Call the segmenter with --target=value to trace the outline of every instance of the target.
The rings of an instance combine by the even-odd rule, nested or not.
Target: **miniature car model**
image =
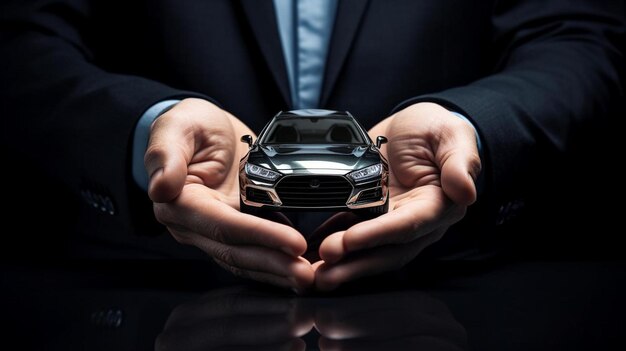
[[[243,135],[240,141],[248,143],[250,150],[240,161],[239,172],[241,209],[245,213],[255,209],[284,210],[354,210],[376,214],[386,213],[388,209],[388,162],[380,152],[380,146],[388,140],[383,136],[377,136],[376,145],[349,112],[309,109],[280,112],[265,126],[254,143],[251,135]]]

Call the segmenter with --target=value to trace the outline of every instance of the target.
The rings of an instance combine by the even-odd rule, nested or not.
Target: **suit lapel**
[[[325,106],[338,77],[349,52],[368,4],[368,0],[341,0],[338,4],[337,12],[329,49],[320,101],[320,106]]]
[[[260,49],[284,100],[287,104],[287,106],[291,106],[291,102],[288,78],[277,25],[277,21],[272,0],[241,0],[242,6]]]

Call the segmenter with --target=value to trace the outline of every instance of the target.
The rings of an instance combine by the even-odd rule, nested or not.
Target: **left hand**
[[[332,233],[320,244],[319,253],[322,260],[313,265],[316,269],[315,284],[319,290],[331,290],[343,283],[357,278],[400,268],[412,260],[426,247],[439,240],[450,226],[463,218],[467,207],[475,201],[477,196],[475,181],[479,175],[481,166],[474,128],[436,103],[417,103],[406,108],[379,123],[368,133],[374,138],[379,135],[387,136],[389,143],[381,148],[389,163],[389,212],[376,218],[359,223],[345,230]]]

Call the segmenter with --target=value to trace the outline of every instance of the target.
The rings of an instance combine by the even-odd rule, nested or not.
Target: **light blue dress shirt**
[[[287,69],[293,108],[298,109],[309,109],[318,107],[330,39],[334,23],[338,1],[334,0],[273,0],[275,9],[280,37]]]
[[[288,75],[292,104],[292,108],[297,109],[317,108],[319,103],[329,45],[336,15],[338,0],[273,0],[282,47]],[[149,177],[145,169],[143,160],[149,138],[150,126],[156,118],[176,104],[180,100],[167,100],[155,104],[144,113],[139,120],[134,133],[132,162],[134,179],[141,188],[147,190],[149,182]],[[470,121],[464,116],[454,113],[461,118],[471,125]],[[481,146],[477,135],[479,150]]]

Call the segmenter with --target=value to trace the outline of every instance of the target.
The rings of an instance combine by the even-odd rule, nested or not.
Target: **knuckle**
[[[228,247],[219,247],[214,250],[214,257],[219,260],[229,265],[230,266],[237,266],[234,256],[232,252],[232,249]]]
[[[214,223],[209,223],[208,225],[207,223],[206,231],[210,233],[213,240],[214,240],[218,242],[228,244],[227,237],[224,232],[224,231],[219,228],[219,226],[216,226],[212,224]]]
[[[481,160],[477,152],[473,152],[467,157],[469,158],[468,160],[471,167],[476,170],[480,170],[481,166],[482,168]]]
[[[469,157],[469,164],[470,172],[472,172],[472,175],[476,177],[481,173],[482,167],[482,163],[480,158],[478,154],[476,153],[472,153]]]
[[[147,167],[152,164],[160,162],[165,159],[165,149],[160,145],[156,143],[151,142],[147,148],[144,157],[144,165]]]
[[[187,115],[182,111],[181,106],[183,106],[183,103],[177,103],[170,109],[165,112],[156,119],[151,125],[151,133],[162,128],[169,128],[173,125],[176,125],[178,120]]]

